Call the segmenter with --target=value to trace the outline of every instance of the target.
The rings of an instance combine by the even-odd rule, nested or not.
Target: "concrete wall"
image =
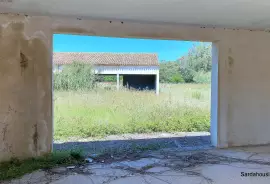
[[[43,27],[43,23],[49,22],[47,18],[35,18],[27,20],[24,16],[5,16],[1,15],[0,18],[0,161],[9,159],[11,157],[18,157],[22,158],[39,155],[46,153],[51,150],[52,136],[52,81],[51,72],[52,68],[51,63],[51,32],[49,28]]]
[[[150,38],[189,40],[211,41],[215,43],[216,48],[214,73],[217,79],[212,86],[216,95],[212,99],[212,107],[216,109],[212,111],[213,122],[216,128],[212,129],[214,142],[216,146],[220,147],[263,144],[270,143],[270,97],[269,73],[270,63],[270,34],[265,32],[244,30],[233,30],[170,25],[161,25],[120,22],[96,21],[42,17],[30,17],[1,14],[0,19],[0,103],[0,160],[4,160],[14,156],[23,157],[39,155],[51,151],[52,135],[52,90],[51,41],[53,32],[62,33],[75,33],[93,35]]]

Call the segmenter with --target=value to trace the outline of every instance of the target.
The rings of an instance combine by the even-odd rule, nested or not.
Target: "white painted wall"
[[[225,40],[220,44],[222,52],[220,52],[220,61],[222,61],[219,70],[221,73],[219,79],[220,85],[219,89],[220,93],[220,118],[221,123],[219,128],[222,132],[220,139],[222,144],[226,145],[225,138],[227,133],[227,145],[232,146],[266,144],[270,143],[270,96],[270,83],[269,85],[270,75],[269,69],[270,67],[270,34],[255,32],[248,34],[241,35],[239,34],[235,34],[235,40]]]
[[[227,38],[224,35],[221,40],[217,42],[219,52],[218,57],[219,66],[218,67],[218,89],[213,88],[213,90],[218,90],[218,104],[217,112],[214,110],[211,111],[218,116],[217,135],[217,141],[219,147],[267,144],[270,144],[270,136],[269,132],[270,128],[270,100],[269,96],[270,92],[270,87],[269,82],[270,78],[270,74],[269,70],[270,64],[269,60],[270,56],[270,34],[262,32],[233,31]],[[214,95],[211,99],[216,99]],[[216,118],[213,113],[212,118]]]
[[[96,66],[95,69],[95,73],[98,74],[121,74],[119,75],[126,74],[131,74],[148,75],[156,75],[159,71],[159,67],[157,66]]]

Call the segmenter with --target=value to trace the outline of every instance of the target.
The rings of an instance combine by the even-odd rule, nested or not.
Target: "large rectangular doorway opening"
[[[53,38],[54,43],[53,50],[54,118],[54,150],[71,149],[82,149],[89,154],[93,154],[113,150],[147,150],[163,148],[176,148],[191,149],[206,148],[217,145],[217,58],[218,50],[216,45],[208,42],[195,42],[185,41],[104,37],[61,34],[55,34]]]

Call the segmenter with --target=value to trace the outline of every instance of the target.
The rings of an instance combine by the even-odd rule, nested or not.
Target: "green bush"
[[[88,64],[84,64],[75,62],[70,65],[67,65],[63,68],[62,72],[56,73],[54,75],[54,89],[57,90],[86,90],[93,89],[96,85],[96,77],[94,73],[93,74],[92,66]]]
[[[205,44],[196,45],[189,51],[188,55],[179,60],[180,64],[180,70],[185,82],[189,83],[193,82],[204,83],[208,83],[210,82],[208,75],[204,75],[200,73],[202,72],[207,73],[211,72],[212,65],[211,46],[212,45],[208,44],[203,43]]]
[[[194,78],[193,80],[194,76],[194,72],[195,73],[192,69],[188,68],[184,68],[184,67],[180,69],[181,75],[182,75],[184,80],[186,83],[190,83],[194,82]]]
[[[100,82],[117,82],[117,76],[115,75],[99,75],[97,76],[96,77],[97,81]],[[124,80],[123,79],[123,76],[120,76],[120,81]]]
[[[174,83],[181,83],[185,82],[181,74],[179,73],[175,74],[174,74],[171,79],[171,82]]]
[[[31,158],[24,160],[20,160],[16,158],[13,158],[9,161],[0,163],[0,183],[5,180],[9,180],[14,178],[18,178],[24,175],[40,169],[50,169],[54,167],[65,166],[72,164],[72,165],[79,164],[83,164],[84,162],[84,155],[82,151],[78,150],[71,150],[69,151],[56,151],[52,153],[48,153],[47,155],[40,157]]]
[[[195,83],[199,83],[206,84],[211,82],[211,72],[207,72],[199,71],[201,72],[196,72],[194,76],[194,81]]]
[[[180,72],[180,63],[175,61],[170,61],[168,62],[161,62],[160,65],[160,72],[159,70],[160,76],[160,82],[163,83],[181,83],[185,82]]]
[[[117,80],[117,79],[116,75],[112,76],[108,75],[110,76],[104,76],[103,81],[106,82],[116,82]]]

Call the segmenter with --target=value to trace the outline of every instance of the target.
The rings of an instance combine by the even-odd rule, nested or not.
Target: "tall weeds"
[[[74,91],[83,90],[90,90],[95,89],[97,76],[94,74],[92,65],[80,63],[79,62],[75,62],[69,65],[65,65],[62,71],[60,72],[56,72],[54,75],[54,89],[57,90],[66,91],[70,90]]]

